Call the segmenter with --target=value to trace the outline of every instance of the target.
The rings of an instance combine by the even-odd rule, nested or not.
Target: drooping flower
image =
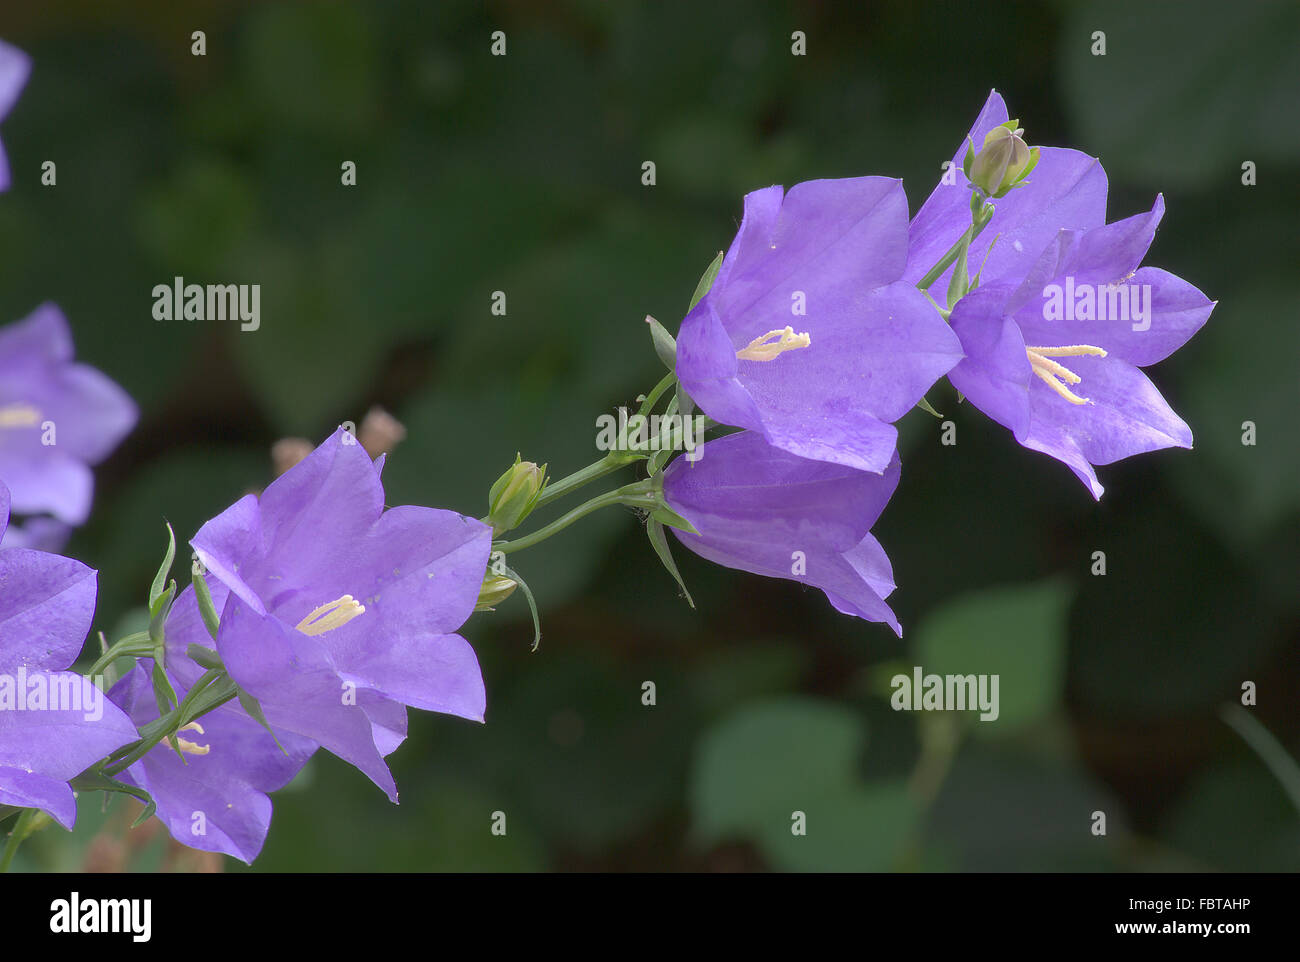
[[[76,820],[76,803],[68,781],[114,750],[138,738],[135,728],[124,714],[87,677],[65,670],[77,659],[90,627],[96,600],[96,572],[75,560],[24,548],[0,548],[0,804],[39,808],[70,829]],[[7,489],[0,483],[0,535],[8,525],[10,499]]]
[[[1099,228],[1059,231],[1020,284],[982,285],[958,302],[949,318],[968,356],[949,373],[949,380],[971,403],[1012,431],[1020,445],[1049,454],[1068,465],[1098,499],[1103,491],[1093,467],[1165,447],[1192,447],[1192,433],[1141,370],[1175,352],[1206,322],[1215,304],[1183,279],[1156,268],[1140,267],[1165,209],[1160,197],[1150,211]]]
[[[793,455],[879,473],[886,470],[894,456],[897,434],[893,426],[961,356],[959,343],[912,281],[900,280],[907,262],[907,202],[899,181],[880,177],[801,182],[785,194],[779,185],[753,192],[745,197],[743,221],[710,289],[683,321],[677,340],[677,376],[697,405],[715,421],[756,431],[771,444]]]
[[[317,747],[313,741],[281,731],[274,738],[235,703],[231,702],[208,713],[176,733],[174,746],[168,741],[158,745],[117,777],[148,792],[158,807],[156,813],[176,840],[191,848],[227,854],[250,864],[261,851],[271,820],[272,804],[266,793],[282,788],[302,769]],[[140,727],[156,719],[159,714],[149,674],[153,661],[144,658],[114,686],[109,695]],[[210,644],[210,638],[200,624],[197,632],[179,632],[175,644]],[[172,642],[173,619],[168,619],[169,648]],[[189,688],[179,685],[177,695],[183,699]]]
[[[700,459],[693,463],[679,456],[664,472],[664,496],[669,507],[692,523],[698,535],[673,528],[674,535],[695,554],[716,563],[757,574],[796,581],[820,588],[836,610],[874,622],[884,622],[901,636],[899,621],[884,600],[894,589],[892,567],[883,549],[870,531],[899,482],[900,466],[896,455],[881,475],[837,464],[800,458],[767,443],[758,433],[744,431],[706,442]]]
[[[969,270],[972,275],[983,265],[981,284],[1020,283],[1060,228],[1092,228],[1105,224],[1108,182],[1099,160],[1074,149],[1041,147],[1038,162],[1027,180],[994,202],[996,211],[988,227],[971,243],[968,255]],[[971,184],[962,171],[964,157],[971,143],[978,149],[993,130],[1010,119],[1002,97],[993,90],[967,136],[956,149],[949,169],[910,223],[908,259],[903,278],[914,284],[920,281],[971,225]],[[948,267],[931,286],[935,291],[946,291],[951,271]]]
[[[271,726],[312,740],[362,770],[396,802],[396,787],[383,759],[405,739],[406,705],[482,721],[486,702],[482,676],[473,648],[456,632],[474,610],[490,552],[491,528],[450,511],[412,506],[385,509],[379,468],[350,434],[340,430],[258,496],[249,495],[203,526],[191,543],[212,578],[230,590],[221,610],[217,648],[233,680],[259,701]]]
[[[4,119],[12,109],[30,74],[31,66],[30,58],[23,52],[0,40],[0,120]],[[0,144],[0,191],[7,190],[11,182],[10,169],[2,144]]]
[[[73,361],[73,344],[66,320],[57,306],[46,302],[25,319],[0,330],[0,480],[10,489],[13,511],[18,514],[50,514],[64,523],[75,525],[86,521],[94,492],[91,466],[104,459],[137,422],[137,408],[121,388],[98,370]]]

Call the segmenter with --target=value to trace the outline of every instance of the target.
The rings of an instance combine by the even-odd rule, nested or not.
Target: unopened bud
[[[509,577],[502,575],[495,575],[489,572],[485,576],[474,611],[489,611],[506,599],[517,589],[517,583]]]
[[[494,536],[517,527],[534,509],[544,487],[547,467],[530,462],[520,462],[518,454],[516,461],[492,486],[489,493],[489,512],[487,520],[492,525]]]
[[[1013,188],[1020,185],[1036,165],[1039,158],[1039,148],[1029,148],[1022,137],[1023,132],[1015,119],[993,128],[987,135],[980,150],[975,154],[973,144],[969,147],[963,166],[966,174],[972,184],[990,198],[1001,198]]]

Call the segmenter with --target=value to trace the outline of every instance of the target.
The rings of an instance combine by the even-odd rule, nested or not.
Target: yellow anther
[[[782,329],[772,330],[753,340],[744,348],[736,352],[737,359],[757,361],[771,361],[786,351],[808,347],[811,342],[809,333],[805,332],[796,334],[790,325]]]
[[[1090,345],[1066,345],[1054,347],[1026,347],[1026,353],[1034,373],[1063,398],[1073,404],[1080,405],[1090,403],[1089,399],[1078,396],[1067,388],[1066,384],[1076,384],[1081,381],[1081,377],[1065,366],[1049,358],[1056,357],[1093,356],[1106,357],[1107,353],[1104,349]]]
[[[356,601],[349,593],[340,598],[318,607],[311,612],[296,625],[296,630],[310,636],[316,636],[343,626],[366,611],[365,606]]]
[[[33,427],[39,424],[41,420],[41,412],[32,405],[22,402],[0,406],[0,429]]]
[[[210,745],[198,745],[191,741],[177,737],[175,744],[182,753],[200,756],[210,754]],[[191,722],[179,729],[178,732],[194,731],[200,734],[205,734],[204,728],[197,722]],[[170,737],[165,737],[161,740],[169,747],[174,747]]]

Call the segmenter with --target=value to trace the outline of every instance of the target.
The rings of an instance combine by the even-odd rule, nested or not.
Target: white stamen
[[[356,601],[349,593],[340,598],[318,607],[311,612],[296,626],[296,630],[310,636],[316,636],[343,626],[366,611],[365,606]]]
[[[1060,363],[1050,360],[1051,357],[1096,356],[1104,357],[1108,355],[1104,349],[1090,345],[1067,345],[1054,347],[1034,347],[1026,346],[1026,353],[1034,373],[1063,398],[1073,404],[1079,405],[1090,403],[1089,399],[1078,396],[1067,388],[1066,384],[1076,384],[1083,380],[1080,376]]]
[[[746,347],[736,352],[737,359],[756,361],[771,361],[785,351],[809,347],[811,342],[810,334],[806,332],[796,334],[790,325],[782,329],[772,330],[761,336],[752,340]]]

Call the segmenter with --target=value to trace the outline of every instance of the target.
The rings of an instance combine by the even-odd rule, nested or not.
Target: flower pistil
[[[806,332],[796,334],[791,326],[787,326],[783,329],[776,329],[754,339],[744,348],[736,352],[737,359],[757,361],[771,361],[787,350],[793,350],[810,346],[810,334]]]
[[[297,630],[309,636],[316,636],[343,626],[366,611],[365,606],[356,601],[349,593],[340,598],[316,608],[305,617],[295,626]]]
[[[1090,345],[1069,345],[1054,347],[1026,347],[1026,352],[1034,373],[1063,398],[1073,404],[1079,405],[1090,403],[1088,399],[1074,394],[1066,385],[1079,384],[1081,377],[1065,366],[1050,359],[1054,357],[1085,356],[1107,356],[1107,352],[1102,348]]]
[[[177,737],[175,745],[183,754],[200,755],[207,755],[211,750],[209,745],[199,745],[189,740]],[[205,734],[203,727],[197,722],[191,722],[177,730],[177,732],[194,731],[200,734]],[[161,740],[170,747],[174,747],[170,737],[165,737]]]

